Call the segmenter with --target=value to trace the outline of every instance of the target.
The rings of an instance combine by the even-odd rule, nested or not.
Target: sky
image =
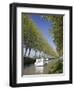
[[[49,31],[52,29],[53,25],[51,21],[47,22],[46,20],[41,17],[41,15],[33,15],[35,14],[31,15],[31,19],[32,19],[34,23],[35,21],[35,23],[38,27],[40,31],[40,33],[41,31],[44,37],[53,48],[56,49],[56,46],[54,42],[53,43],[53,38],[50,36]]]

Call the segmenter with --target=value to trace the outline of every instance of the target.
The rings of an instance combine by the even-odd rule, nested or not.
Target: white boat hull
[[[35,66],[43,66],[44,64],[43,58],[39,59],[36,59]]]

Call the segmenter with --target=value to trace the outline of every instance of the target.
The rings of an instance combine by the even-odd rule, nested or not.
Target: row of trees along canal
[[[48,44],[48,43],[43,36],[41,32],[40,32],[38,27],[37,26],[30,17],[29,15],[23,14],[22,15],[22,25],[23,35],[24,39],[23,37],[23,42],[25,46],[25,50],[26,48],[25,53],[25,57],[28,49],[29,51],[28,56],[29,56],[32,49],[35,51],[35,57],[36,55],[37,52],[42,53],[43,51],[43,56],[46,55],[56,57],[58,56],[57,52],[49,45],[51,44]]]
[[[51,20],[53,23],[53,28],[49,31],[51,32],[49,32],[53,39],[53,40],[57,47],[57,52],[58,50],[59,57],[63,56],[63,15],[49,15],[47,16],[43,16],[43,19],[46,19],[47,21]]]

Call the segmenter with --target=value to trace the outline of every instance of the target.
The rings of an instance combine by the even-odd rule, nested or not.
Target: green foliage
[[[32,20],[30,17],[30,15],[24,14],[22,14],[22,26],[24,41],[23,39],[24,45],[27,47],[25,48],[29,48],[29,52],[31,48],[35,50],[36,51],[44,52],[45,54],[50,55],[55,57],[59,55],[55,52],[55,51],[48,43],[44,38],[38,27],[36,25]]]
[[[50,66],[49,74],[58,73],[63,73],[63,62],[60,60],[57,61]]]
[[[53,24],[53,27],[50,31],[50,35],[52,36],[53,40],[55,43],[57,47],[57,50],[59,54],[59,56],[62,56],[63,54],[63,16],[61,15],[51,15],[47,16],[44,16],[44,17],[47,21],[51,20]]]

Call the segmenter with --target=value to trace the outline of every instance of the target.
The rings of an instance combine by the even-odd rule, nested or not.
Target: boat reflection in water
[[[44,62],[44,59],[42,58],[40,59],[36,59],[36,62],[34,64],[30,64],[30,65],[24,67],[23,74],[26,75],[39,74],[48,74],[48,66],[49,62],[47,58]]]
[[[36,66],[35,69],[35,73],[43,73],[43,71],[44,67],[42,66]]]

